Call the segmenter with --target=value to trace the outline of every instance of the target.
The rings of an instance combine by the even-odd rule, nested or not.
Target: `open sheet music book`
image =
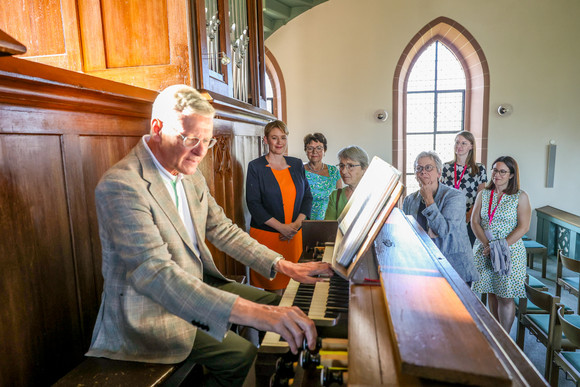
[[[333,256],[333,267],[344,279],[350,279],[362,257],[371,244],[397,202],[404,188],[400,180],[401,172],[380,158],[375,156],[369,166],[343,211],[338,219],[339,224]]]

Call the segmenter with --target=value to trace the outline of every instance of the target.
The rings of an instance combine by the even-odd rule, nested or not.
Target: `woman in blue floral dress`
[[[519,176],[518,165],[512,157],[503,156],[495,160],[492,169],[491,180],[483,191],[479,193],[476,199],[471,220],[472,228],[477,238],[473,249],[476,267],[480,275],[480,279],[474,282],[472,289],[476,292],[488,294],[488,303],[491,314],[496,318],[505,330],[509,333],[515,317],[515,305],[512,299],[526,297],[524,285],[526,273],[526,251],[521,237],[529,230],[531,215],[531,208],[528,196],[519,186]],[[500,240],[503,244],[502,238],[507,243],[511,257],[511,271],[506,276],[494,271],[490,258],[490,241]]]
[[[330,194],[333,190],[342,187],[342,183],[338,169],[334,166],[323,163],[323,158],[327,149],[327,141],[324,135],[320,133],[307,134],[304,138],[304,148],[309,161],[304,164],[306,177],[309,183],[313,199],[311,214],[309,219],[316,220],[320,220],[324,219]]]

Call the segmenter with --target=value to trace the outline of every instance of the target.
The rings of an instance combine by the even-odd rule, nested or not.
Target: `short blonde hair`
[[[275,121],[272,121],[267,124],[266,125],[264,129],[264,136],[267,137],[272,130],[276,128],[280,129],[283,132],[287,135],[289,135],[289,132],[286,124],[282,121],[278,120],[273,120]]]

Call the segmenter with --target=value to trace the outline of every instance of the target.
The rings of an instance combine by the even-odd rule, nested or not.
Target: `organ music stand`
[[[332,268],[344,279],[350,280],[363,260],[362,258],[367,252],[381,228],[399,199],[404,187],[400,181],[401,172],[380,158],[375,156],[340,216],[333,255]]]

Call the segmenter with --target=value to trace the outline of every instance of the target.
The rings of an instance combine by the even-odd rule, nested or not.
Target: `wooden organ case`
[[[297,355],[293,355],[284,341],[275,333],[267,332],[259,349],[256,372],[257,386],[305,386],[349,384],[358,386],[435,385],[448,384],[502,386],[547,385],[539,373],[449,264],[423,229],[410,217],[405,216],[395,205],[402,191],[397,174],[390,175],[388,164],[375,158],[348,204],[346,210],[337,221],[307,221],[303,226],[304,260],[319,258],[332,263],[338,279],[315,287],[301,285],[291,280],[280,305],[297,305],[315,321],[319,335],[319,350],[312,352],[305,348]],[[350,254],[354,255],[346,266],[338,263]],[[377,183],[377,175],[391,181]],[[358,238],[352,238],[353,230],[358,231]]]

